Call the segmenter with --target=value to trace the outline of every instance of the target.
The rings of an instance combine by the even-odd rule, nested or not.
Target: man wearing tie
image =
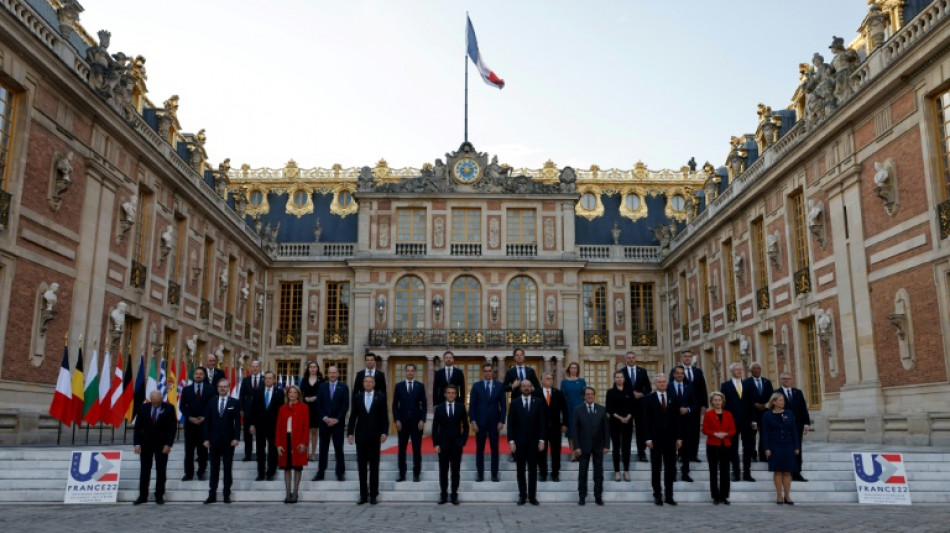
[[[521,348],[515,348],[513,351],[513,357],[515,361],[515,365],[508,370],[504,380],[506,392],[511,393],[511,399],[516,398],[521,390],[521,382],[528,380],[532,385],[533,394],[539,396],[541,387],[539,381],[533,368],[525,365],[525,351]],[[515,462],[515,455],[513,452],[509,458],[509,462]]]
[[[206,382],[212,387],[211,396],[214,396],[214,389],[216,389],[218,382],[226,377],[223,371],[216,367],[217,359],[213,353],[209,353],[206,357],[206,365],[205,369],[206,373]]]
[[[698,404],[694,391],[690,385],[685,381],[685,368],[681,365],[677,365],[673,370],[672,393],[676,398],[679,408],[681,420],[681,427],[683,430],[683,445],[680,450],[682,455],[681,476],[683,482],[694,482],[690,476],[690,462],[687,458],[688,456],[682,453],[682,449],[686,447],[689,434],[688,428],[692,428],[694,424],[698,425],[698,420],[694,420],[698,415],[699,411]]]
[[[700,462],[698,456],[701,421],[705,411],[708,407],[708,389],[702,369],[693,365],[694,353],[688,348],[681,351],[681,362],[685,372],[685,381],[693,390],[697,411],[694,415],[683,420],[683,446],[680,451],[681,460],[685,461]],[[673,381],[672,370],[669,381]]]
[[[250,432],[256,437],[257,451],[257,468],[258,474],[255,481],[265,480],[265,472],[267,481],[272,480],[276,474],[278,456],[275,443],[276,433],[275,426],[280,408],[284,402],[283,391],[275,386],[276,377],[272,371],[267,371],[264,375],[264,386],[259,388],[253,402]]]
[[[609,451],[610,442],[605,407],[595,403],[595,389],[587,386],[584,390],[584,403],[576,407],[572,413],[571,436],[574,447],[572,451],[573,457],[579,458],[579,475],[578,479],[579,505],[585,505],[588,492],[588,474],[591,458],[594,465],[594,489],[595,503],[603,506],[603,458]]]
[[[392,411],[398,434],[398,459],[399,475],[396,481],[400,482],[405,481],[407,472],[406,449],[410,439],[413,447],[413,481],[417,483],[420,479],[422,463],[421,446],[422,434],[427,414],[427,398],[424,384],[415,380],[416,366],[410,363],[405,366],[406,380],[396,384],[393,399]]]
[[[363,380],[365,376],[369,376],[374,377],[375,381],[374,391],[383,394],[383,401],[387,401],[386,395],[388,390],[384,373],[376,368],[377,364],[377,357],[374,353],[370,352],[365,355],[364,359],[365,369],[357,372],[354,382],[353,396],[359,395],[363,390]]]
[[[520,380],[520,387],[521,395],[513,399],[509,408],[508,417],[508,433],[509,445],[516,458],[517,468],[517,478],[519,493],[518,505],[524,505],[527,499],[533,505],[539,505],[536,495],[537,485],[537,465],[539,452],[544,450],[545,443],[544,436],[545,422],[543,409],[539,400],[533,396],[533,386],[528,379]]]
[[[147,502],[152,464],[154,459],[156,471],[155,502],[161,506],[164,502],[168,456],[174,443],[177,432],[177,421],[174,407],[162,400],[162,392],[153,390],[149,396],[149,403],[142,404],[138,409],[136,423],[134,429],[134,451],[140,458],[139,496],[132,504],[137,505]]]
[[[385,443],[389,429],[389,419],[384,394],[374,390],[377,381],[370,375],[366,375],[363,380],[363,392],[356,395],[347,428],[348,442],[356,445],[360,492],[360,496],[357,505],[362,505],[368,501],[372,506],[376,504],[379,491],[379,468],[381,443]],[[370,479],[367,484],[367,473]]]
[[[743,384],[745,394],[743,399],[747,401],[747,410],[750,416],[751,423],[748,437],[751,441],[747,444],[743,441],[743,448],[750,451],[752,461],[767,462],[762,440],[761,431],[762,418],[766,408],[766,404],[774,392],[772,382],[766,378],[762,377],[762,368],[760,363],[754,361],[750,366],[751,377],[747,378]],[[756,432],[759,432],[758,443],[758,448],[756,448]]]
[[[793,387],[793,378],[791,374],[787,372],[783,372],[779,378],[781,386],[781,392],[785,395],[786,401],[785,409],[791,411],[794,417],[796,424],[796,428],[799,438],[798,442],[803,443],[802,439],[804,435],[807,435],[810,429],[810,417],[805,396],[801,390]],[[793,473],[792,477],[793,481],[802,482],[808,482],[801,474],[802,454],[801,450],[796,457],[798,464],[798,471]]]
[[[449,470],[451,469],[451,501],[454,506],[459,504],[458,490],[460,482],[460,468],[463,449],[469,437],[469,425],[468,418],[463,401],[456,401],[458,396],[458,390],[454,384],[448,384],[445,388],[445,402],[435,408],[432,429],[432,438],[435,451],[439,458],[440,505],[445,504],[448,500]]]
[[[643,400],[651,391],[650,379],[645,368],[636,365],[636,354],[632,351],[628,351],[625,355],[626,365],[623,369],[625,378],[625,389],[632,390],[633,403],[630,411],[633,415],[636,431],[635,437],[639,462],[647,462],[645,448],[645,431],[640,430],[644,425],[643,412]]]
[[[673,497],[673,487],[675,476],[676,451],[682,446],[681,433],[681,415],[680,406],[675,396],[668,395],[668,381],[666,376],[658,375],[653,379],[657,390],[644,400],[644,417],[647,448],[651,449],[652,486],[655,505],[661,506],[665,503],[671,505],[678,505]],[[661,488],[661,468],[663,472],[663,483]]]
[[[208,404],[206,414],[206,423],[204,427],[204,447],[210,451],[211,465],[211,476],[209,486],[209,495],[204,504],[215,503],[220,471],[222,461],[224,466],[223,500],[225,504],[231,504],[232,468],[235,448],[238,444],[241,431],[240,426],[240,405],[237,399],[229,397],[230,382],[226,379],[218,381],[217,390],[217,397]]]
[[[732,481],[740,481],[739,440],[743,442],[743,449],[742,463],[743,469],[742,480],[752,482],[756,481],[751,476],[751,454],[747,452],[746,446],[749,441],[748,434],[751,430],[751,416],[747,402],[743,398],[744,393],[743,376],[744,369],[742,363],[733,363],[729,367],[732,378],[721,385],[720,391],[725,397],[725,409],[731,413],[735,423],[737,434],[731,441],[730,460],[733,470]]]
[[[499,482],[499,434],[504,425],[506,413],[506,403],[504,387],[503,383],[493,379],[494,370],[492,364],[485,362],[482,368],[483,380],[473,385],[469,401],[471,422],[476,434],[476,456],[477,482],[484,482],[484,448],[486,437],[488,437],[491,457],[491,478],[493,482]]]
[[[567,404],[563,393],[558,389],[553,387],[554,380],[553,373],[545,372],[542,376],[542,397],[544,401],[545,417],[546,424],[544,438],[546,442],[545,448],[541,453],[539,461],[539,469],[540,481],[547,481],[548,467],[547,463],[548,455],[550,455],[551,467],[550,472],[552,481],[559,482],[559,474],[562,449],[562,436],[567,430],[568,417]]]
[[[243,378],[240,387],[240,391],[239,398],[244,421],[243,428],[243,436],[245,451],[243,461],[246,462],[253,460],[254,455],[253,451],[254,437],[250,432],[250,421],[253,403],[253,400],[259,387],[263,385],[263,377],[261,374],[261,362],[256,360],[251,362],[250,369],[250,375]]]
[[[193,370],[193,383],[183,389],[179,403],[179,409],[185,420],[184,429],[185,436],[184,475],[181,481],[188,481],[194,479],[195,453],[197,449],[198,463],[198,480],[204,480],[208,457],[207,449],[201,444],[204,440],[204,430],[203,426],[207,405],[215,393],[206,381],[206,368],[198,367]]]
[[[318,416],[320,420],[319,433],[319,459],[318,470],[312,481],[323,481],[328,462],[329,445],[332,439],[335,456],[335,471],[338,481],[345,481],[345,464],[343,446],[345,427],[344,423],[350,406],[350,396],[346,385],[339,381],[339,369],[335,366],[330,366],[327,370],[328,381],[321,384],[318,389],[317,402]]]
[[[433,402],[435,406],[445,398],[444,391],[446,386],[450,384],[455,385],[458,391],[458,397],[465,398],[465,381],[463,372],[454,366],[454,354],[450,350],[443,353],[443,368],[435,372],[433,383]]]

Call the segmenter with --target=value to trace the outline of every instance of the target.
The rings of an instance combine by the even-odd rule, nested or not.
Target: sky
[[[80,22],[92,36],[101,28],[112,31],[111,52],[146,56],[149,97],[157,106],[174,93],[180,96],[179,121],[188,133],[205,128],[211,165],[230,157],[232,166],[280,167],[293,158],[301,168],[374,165],[382,157],[393,167],[418,167],[456,149],[463,140],[466,10],[472,18],[482,58],[507,83],[502,91],[483,83],[473,65],[469,69],[469,139],[478,150],[498,155],[500,162],[539,169],[549,159],[562,166],[630,169],[640,160],[653,169],[682,167],[690,158],[724,164],[731,136],[755,132],[759,101],[778,109],[787,107],[798,84],[798,66],[820,51],[829,62],[833,34],[852,41],[867,10],[866,0],[678,0],[674,1],[458,0],[252,0],[84,0]]]

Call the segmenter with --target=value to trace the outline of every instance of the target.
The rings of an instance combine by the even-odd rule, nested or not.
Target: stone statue
[[[490,297],[489,301],[490,319],[491,323],[497,323],[499,314],[500,306],[500,298],[494,294]]]
[[[227,158],[219,164],[218,168],[218,172],[220,176],[227,178],[229,177],[229,172],[231,167],[230,162],[230,158]],[[201,130],[202,132],[205,130]]]
[[[263,310],[264,306],[264,303],[265,299],[263,294],[258,294],[257,299],[256,305],[259,312]]]
[[[733,264],[733,269],[734,273],[737,277],[741,277],[743,269],[744,255],[733,252],[732,254]]]
[[[444,306],[444,301],[441,295],[436,295],[432,301],[433,313],[433,321],[436,323],[442,323],[442,313]]]
[[[376,317],[377,323],[384,323],[386,316],[386,307],[387,301],[385,295],[381,294],[377,297],[375,306],[376,312]]]
[[[189,358],[194,358],[197,353],[197,347],[198,335],[196,334],[190,338],[186,339],[186,351]]]
[[[767,254],[775,267],[775,268],[779,268],[779,239],[780,235],[777,230],[775,233],[766,235],[766,248]]]
[[[71,175],[73,169],[71,162],[74,154],[70,150],[66,155],[58,159],[55,166],[55,188],[52,196],[57,208],[59,203],[72,184]]]
[[[222,361],[223,357],[224,345],[220,344],[215,348],[214,352],[213,352],[215,356],[217,361]]]
[[[246,302],[249,296],[249,286],[246,282],[243,287],[242,287],[240,291],[241,295],[241,300]]]
[[[875,173],[873,179],[875,184],[878,189],[882,188],[886,185],[890,178],[889,171],[883,163],[879,162],[874,162]]]
[[[125,202],[121,205],[124,215],[123,221],[134,223],[136,219],[137,209],[137,204],[138,198],[136,194],[133,194],[128,201]]]
[[[553,325],[555,323],[556,309],[556,304],[554,296],[549,294],[546,299],[546,309],[547,321],[549,325]]]
[[[661,248],[666,248],[669,244],[673,237],[669,228],[667,225],[661,225],[654,228],[649,228],[654,237],[659,243]]]
[[[75,0],[62,0],[61,7],[56,10],[57,17],[59,25],[59,29],[64,39],[68,40],[70,36],[74,33],[76,25],[79,21],[79,13],[83,12],[84,8]]]
[[[805,73],[802,87],[805,93],[805,120],[810,127],[824,119],[830,111],[833,111],[836,106],[834,100],[833,89],[834,81],[832,75],[831,67],[824,62],[824,58],[819,53],[815,53],[812,59],[812,68]]]
[[[819,336],[830,336],[832,332],[831,330],[832,320],[829,312],[818,309],[816,312],[816,324],[818,328],[818,332]]]
[[[229,182],[230,158],[226,158],[223,162],[219,164],[217,173],[214,176],[215,191],[219,196],[224,197],[227,193],[227,186]]]
[[[576,193],[576,175],[571,167],[564,167],[559,176],[559,189],[561,193],[567,193],[569,194]]]
[[[101,29],[98,33],[99,43],[86,49],[86,59],[90,66],[89,84],[100,97],[108,100],[112,99],[115,87],[119,79],[116,69],[117,63],[108,50],[111,39],[111,32]]]
[[[750,356],[750,343],[747,337],[742,337],[740,340],[740,354],[744,360]]]
[[[127,120],[131,120],[136,111],[133,104],[133,98],[135,87],[138,81],[136,77],[133,73],[133,67],[128,63],[131,58],[120,52],[112,56],[115,60],[115,69],[118,79],[113,91],[113,107],[123,114]]]
[[[509,177],[511,169],[498,163],[497,155],[494,155],[492,158],[487,170],[485,182],[482,188],[488,192],[501,192],[504,188],[505,180]]]
[[[620,298],[616,298],[614,304],[615,302],[615,320],[617,326],[622,326],[624,321],[624,309],[623,300]]]
[[[887,17],[883,14],[880,6],[876,3],[870,1],[869,12],[866,19],[868,46],[871,51],[876,50],[882,46],[885,40],[886,30],[886,23]]]
[[[206,142],[206,130],[202,127],[194,137],[194,142],[198,147],[202,147]]]
[[[852,74],[860,65],[860,58],[856,51],[851,49],[845,48],[843,38],[834,36],[831,46],[829,47],[834,55],[831,62],[831,67],[834,73],[834,94],[836,101],[836,105],[840,105],[850,98],[854,93],[853,85],[851,79]]]
[[[113,324],[113,329],[115,332],[119,332],[123,331],[127,312],[127,304],[124,302],[119,302],[114,310],[110,313],[110,317]]]
[[[219,282],[222,291],[226,290],[229,284],[229,277],[227,269],[222,268],[221,272],[219,276]]]
[[[318,218],[313,229],[314,238],[314,242],[320,242],[323,230],[321,222],[319,218]]]
[[[52,283],[44,293],[43,298],[45,305],[45,311],[53,311],[53,308],[56,303],[58,298],[56,293],[57,293],[59,287],[58,283]]]
[[[165,231],[161,234],[162,248],[164,250],[169,250],[173,247],[175,242],[175,238],[172,225],[168,225]]]
[[[820,219],[823,208],[822,202],[816,202],[812,200],[808,200],[807,205],[808,209],[807,214],[808,227],[813,229],[821,226],[822,224]]]
[[[697,163],[695,159],[695,157],[691,157],[689,160],[687,165],[690,171],[691,172],[695,172],[697,168]]]
[[[613,239],[613,245],[619,245],[620,236],[622,231],[619,226],[619,223],[615,221],[611,232]]]

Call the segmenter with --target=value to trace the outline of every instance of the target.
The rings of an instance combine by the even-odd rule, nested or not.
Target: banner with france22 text
[[[117,500],[122,451],[72,451],[64,499],[64,503],[69,504],[98,503],[115,503]]]
[[[911,501],[905,465],[902,454],[896,453],[860,453],[854,452],[852,457],[859,504],[895,505],[911,505]]]

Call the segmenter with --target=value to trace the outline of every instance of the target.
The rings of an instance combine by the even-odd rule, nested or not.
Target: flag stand
[[[57,432],[57,446],[61,445],[62,423],[61,421],[58,425]]]

